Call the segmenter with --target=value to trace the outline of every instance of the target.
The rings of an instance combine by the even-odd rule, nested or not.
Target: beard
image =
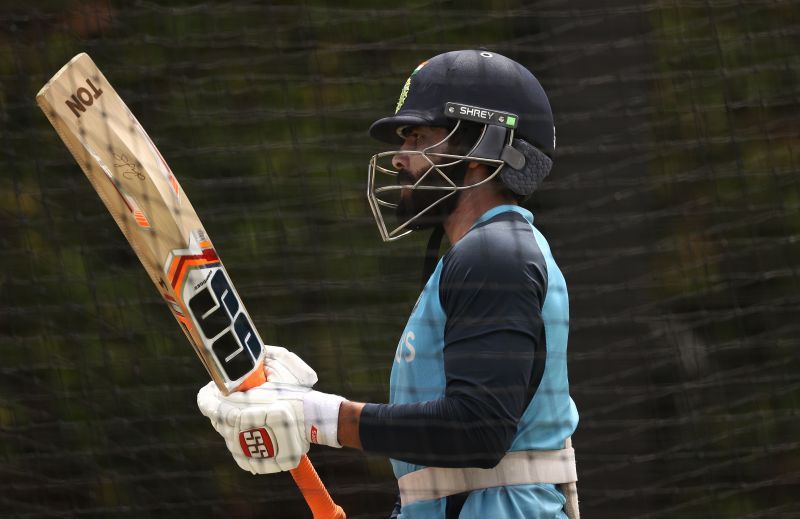
[[[427,229],[442,224],[455,208],[459,197],[458,192],[453,193],[452,186],[444,180],[440,174],[434,170],[430,172],[420,186],[428,186],[442,188],[434,190],[408,188],[403,190],[395,212],[398,224],[401,225],[413,219],[407,228],[415,231]],[[462,185],[467,166],[466,162],[462,161],[455,165],[441,170],[458,186]],[[403,169],[398,172],[398,184],[405,186],[411,186],[416,182],[416,178],[407,170]]]

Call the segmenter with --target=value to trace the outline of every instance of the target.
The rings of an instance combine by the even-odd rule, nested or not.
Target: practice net
[[[514,58],[534,71],[548,92],[555,115],[558,144],[553,172],[528,204],[565,274],[570,292],[569,382],[582,419],[575,437],[583,515],[597,518],[798,517],[800,368],[796,354],[800,332],[800,193],[797,170],[800,165],[800,2],[788,0],[524,1],[417,1],[390,7],[367,2],[92,2],[35,1],[0,7],[0,215],[2,262],[0,317],[0,438],[0,515],[7,517],[303,517],[309,515],[288,474],[254,477],[238,469],[195,404],[195,393],[208,377],[101,202],[34,103],[36,91],[75,53],[88,52],[146,128],[192,200],[266,342],[291,347],[319,372],[319,389],[362,401],[385,402],[396,343],[418,291],[425,235],[382,245],[364,197],[368,157],[383,148],[365,134],[370,122],[392,112],[404,80],[419,62],[445,51],[480,46]],[[398,490],[387,459],[350,450],[312,449],[310,455],[334,497],[352,517],[387,517]]]

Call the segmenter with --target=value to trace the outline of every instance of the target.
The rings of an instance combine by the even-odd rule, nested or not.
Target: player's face
[[[431,161],[435,164],[443,162],[440,157],[430,156],[426,157],[418,153],[403,153],[403,151],[413,152],[440,153],[448,153],[448,142],[441,143],[449,133],[447,129],[437,127],[417,126],[403,129],[404,144],[400,147],[401,152],[396,154],[392,159],[392,164],[398,172],[397,183],[404,186],[414,185],[427,171],[428,174],[420,185],[447,187],[448,183],[436,172],[431,170]],[[400,223],[407,221],[435,203],[447,193],[439,191],[412,189],[403,189],[396,212],[397,217]],[[438,212],[432,212],[419,218],[409,226],[416,230],[428,227],[438,222],[441,217]]]
[[[444,128],[422,126],[406,127],[402,132],[404,138],[404,142],[400,149],[402,151],[420,151],[427,150],[432,153],[446,153],[447,143],[443,143],[429,150],[427,149],[442,141],[448,135],[448,130]],[[412,174],[416,180],[429,168],[430,164],[424,157],[419,154],[410,154],[398,153],[393,158],[392,162],[395,168],[399,171],[405,170]]]

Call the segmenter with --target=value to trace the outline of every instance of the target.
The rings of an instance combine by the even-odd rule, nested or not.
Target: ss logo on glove
[[[239,437],[239,441],[244,455],[248,457],[259,458],[272,458],[275,454],[274,445],[271,437],[268,431],[263,427],[240,432]]]

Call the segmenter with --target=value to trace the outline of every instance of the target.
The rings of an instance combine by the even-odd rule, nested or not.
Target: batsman
[[[370,136],[396,148],[373,156],[369,162],[368,199],[383,241],[393,241],[414,232],[430,232],[423,273],[423,287],[394,351],[388,404],[356,402],[310,389],[317,376],[303,361],[279,348],[267,347],[279,367],[267,383],[243,393],[223,396],[213,382],[200,390],[197,404],[221,435],[241,468],[262,474],[292,469],[312,443],[360,449],[390,457],[400,494],[391,518],[578,518],[575,457],[570,439],[578,424],[578,413],[568,391],[567,350],[569,319],[567,285],[545,238],[534,225],[534,215],[519,205],[538,188],[551,169],[556,144],[553,117],[548,99],[538,79],[522,65],[497,53],[484,50],[463,50],[440,54],[420,64],[405,82],[393,115],[377,120],[369,129]],[[444,235],[451,246],[441,258],[437,257]]]

